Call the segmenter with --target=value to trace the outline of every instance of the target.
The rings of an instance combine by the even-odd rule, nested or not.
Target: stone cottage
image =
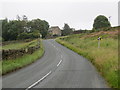
[[[57,26],[52,26],[51,29],[50,27],[48,31],[51,36],[61,36],[61,29]]]

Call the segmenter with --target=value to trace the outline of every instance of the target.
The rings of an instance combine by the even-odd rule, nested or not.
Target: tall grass
[[[19,58],[12,60],[5,60],[1,62],[0,63],[2,63],[2,75],[3,75],[16,70],[21,68],[32,63],[38,59],[43,55],[44,51],[44,49],[42,43],[40,44],[41,46],[41,48],[36,51],[32,54],[27,54]]]
[[[113,35],[111,38],[107,38],[111,36],[109,35],[101,35],[102,39],[101,41],[100,48],[98,48],[98,42],[97,37],[99,36],[87,37],[86,39],[86,35],[82,35],[82,37],[79,33],[79,35],[75,35],[71,36],[73,35],[64,38],[58,39],[56,39],[56,41],[67,47],[72,50],[85,57],[91,61],[97,68],[102,76],[105,78],[108,83],[109,86],[116,88],[118,88],[118,40],[117,38],[113,38]]]

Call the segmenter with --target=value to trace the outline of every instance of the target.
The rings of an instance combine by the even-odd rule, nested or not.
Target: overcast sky
[[[80,29],[92,29],[94,20],[98,15],[104,15],[107,17],[111,16],[110,23],[111,21],[112,26],[117,26],[118,24],[118,1],[120,0],[3,0],[1,1],[0,2],[0,19],[8,17],[6,18],[11,19],[16,19],[16,15],[23,16],[21,15],[26,15],[30,20],[33,19],[39,18],[43,20],[45,20],[49,22],[50,26],[59,26],[62,30],[62,28],[64,25],[64,23],[67,23],[71,28]]]

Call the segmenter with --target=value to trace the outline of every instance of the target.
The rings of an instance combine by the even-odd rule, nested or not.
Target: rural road
[[[15,72],[9,74],[2,77],[2,80],[3,88],[26,88],[26,90],[32,88],[105,88],[109,87],[107,86],[105,81],[99,74],[96,69],[88,60],[72,51],[54,41],[55,40],[49,39],[51,40],[45,40],[43,41],[45,48],[45,53],[43,57],[32,64],[26,67]]]

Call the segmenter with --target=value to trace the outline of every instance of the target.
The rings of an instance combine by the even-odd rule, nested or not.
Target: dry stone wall
[[[16,49],[12,50],[14,49],[5,50],[2,50],[2,60],[11,60],[22,56],[26,54],[31,54],[40,48],[40,45],[36,45],[36,46],[26,48],[14,50]]]

